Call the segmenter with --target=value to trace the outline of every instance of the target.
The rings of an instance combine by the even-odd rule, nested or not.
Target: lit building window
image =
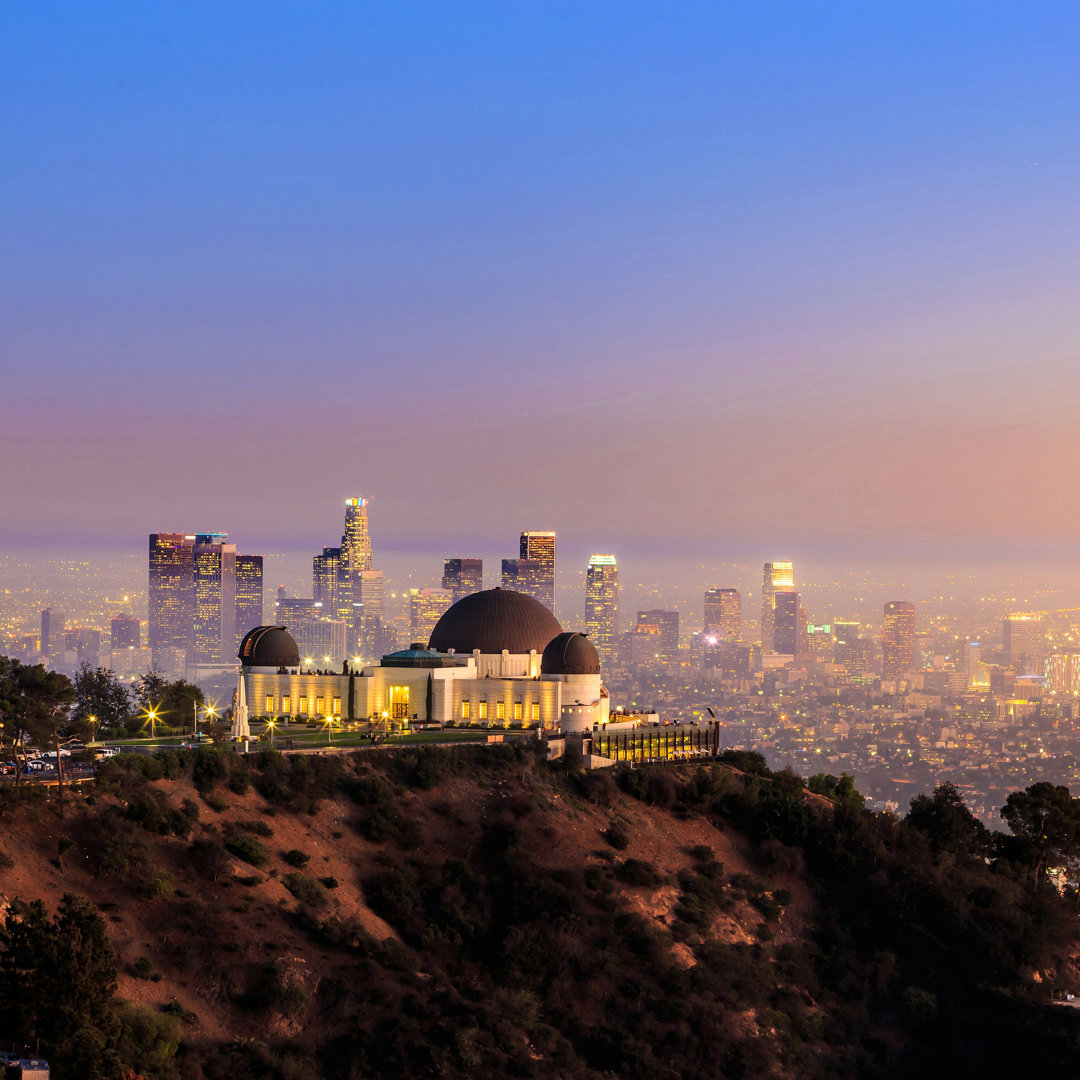
[[[470,719],[471,705],[470,701],[464,700],[461,704],[461,718],[465,720]]]
[[[308,697],[302,694],[299,698],[298,714],[303,715],[307,715],[308,711]]]
[[[285,714],[291,714],[291,695],[284,695],[282,701],[282,712]]]
[[[341,697],[335,697],[332,699],[333,705],[333,716],[341,716]]]
[[[482,699],[479,703],[479,720],[485,720],[488,718],[488,702]]]
[[[496,703],[496,720],[505,720],[505,704],[502,700]]]
[[[531,707],[531,718],[533,722],[538,722],[540,719],[540,706],[538,702],[534,702]]]
[[[523,704],[520,702],[514,702],[513,707],[513,719],[520,722],[523,718]]]
[[[320,715],[324,715],[324,702],[325,700],[323,696],[318,696],[316,699],[316,713]]]
[[[275,706],[275,697],[271,694],[267,694],[265,697],[265,713],[268,715],[273,714]]]

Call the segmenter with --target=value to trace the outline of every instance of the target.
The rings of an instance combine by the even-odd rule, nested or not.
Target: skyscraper
[[[795,591],[793,562],[765,562],[763,570],[763,581],[761,615],[761,640],[763,649],[767,651],[773,647],[774,635],[774,620],[775,598],[777,592]]]
[[[741,595],[738,589],[730,588],[713,588],[705,591],[704,598],[704,632],[707,637],[715,638],[719,642],[738,642],[741,638]]]
[[[1004,618],[1002,626],[1005,661],[1015,669],[1017,675],[1033,674],[1042,676],[1045,672],[1045,634],[1041,616],[1029,613],[1013,613]]]
[[[193,555],[194,614],[193,657],[197,663],[223,664],[232,661],[238,642],[236,634],[236,545],[227,543],[227,533],[196,534]]]
[[[409,606],[410,632],[413,642],[420,643],[425,647],[437,622],[454,601],[452,591],[444,589],[409,589]]]
[[[141,625],[139,619],[126,615],[119,615],[112,618],[110,624],[110,644],[113,651],[125,648],[133,648],[137,649],[141,647]]]
[[[883,678],[888,679],[896,679],[915,668],[915,610],[913,602],[891,601],[884,604],[884,619],[882,636],[883,656]]]
[[[237,648],[246,632],[263,624],[263,557],[256,555],[237,555],[235,562],[236,587],[235,596],[235,630],[237,638]]]
[[[520,536],[519,556],[521,560],[540,563],[540,570],[528,572],[533,575],[530,588],[520,590],[528,593],[555,613],[556,532],[552,531],[523,531]]]
[[[664,661],[672,661],[677,658],[680,616],[678,610],[673,611],[656,609],[648,611],[638,611],[637,622],[633,633],[651,637],[655,635],[656,639],[653,649],[655,658]]]
[[[538,599],[537,594],[537,585],[541,580],[545,571],[539,560],[522,559],[502,559],[501,564],[501,588],[524,593]]]
[[[585,632],[591,639],[599,654],[602,665],[609,665],[613,658],[618,619],[619,584],[617,563],[614,555],[594,554],[589,561],[587,569],[585,595]]]
[[[472,593],[482,591],[483,585],[482,560],[478,558],[446,558],[444,562],[444,571],[442,579],[442,589],[451,591],[455,602]]]
[[[353,622],[360,654],[371,660],[384,652],[384,579],[382,570],[370,569],[360,572],[358,579],[354,579],[355,592],[353,602],[354,617]]]
[[[195,536],[190,534],[158,533],[149,535],[148,644],[152,651],[154,665],[166,670],[175,670],[178,653],[186,657],[192,647],[194,612],[194,552]],[[170,654],[166,663],[166,650]]]
[[[335,618],[352,618],[351,603],[351,591],[347,588],[348,578],[343,572],[342,547],[323,547],[321,554],[313,557],[312,598],[321,602],[326,610],[333,613]]]
[[[39,643],[39,650],[42,656],[46,658],[55,653],[64,651],[65,644],[64,633],[66,621],[66,613],[55,609],[47,608],[41,611],[41,627]]]
[[[795,656],[800,650],[800,609],[798,593],[791,591],[777,591],[774,595],[773,622],[773,635],[772,650],[779,654]],[[805,620],[802,626],[805,633]]]
[[[367,506],[368,500],[362,497],[353,497],[346,500],[345,507],[345,530],[342,539],[341,555],[347,571],[354,574],[359,572],[373,569],[372,547],[368,529]]]

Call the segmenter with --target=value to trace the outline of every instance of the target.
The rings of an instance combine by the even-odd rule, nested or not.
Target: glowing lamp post
[[[276,718],[268,718],[266,723],[269,731],[269,740],[272,747],[274,738],[274,733],[276,725]]]

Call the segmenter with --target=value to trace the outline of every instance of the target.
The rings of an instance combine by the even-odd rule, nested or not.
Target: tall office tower
[[[537,560],[519,559],[502,559],[501,564],[501,588],[524,593],[537,599],[537,583],[542,578],[544,571],[543,565]]]
[[[412,642],[421,643],[426,647],[436,623],[454,601],[452,591],[445,589],[409,589],[409,614]]]
[[[773,647],[774,635],[774,621],[775,597],[777,593],[795,591],[793,562],[765,562],[763,569],[763,581],[760,629],[762,648],[767,651]]]
[[[552,531],[523,531],[520,536],[519,559],[538,562],[541,568],[532,579],[532,588],[526,591],[555,614],[556,533]]]
[[[891,601],[884,604],[884,619],[882,636],[883,658],[883,678],[888,679],[897,679],[902,675],[913,670],[915,666],[915,608],[913,602]]]
[[[191,652],[193,641],[194,601],[194,548],[196,536],[190,534],[158,533],[149,535],[148,644],[152,651],[154,665],[162,670],[175,671],[178,663]]]
[[[254,555],[237,555],[235,562],[235,630],[237,638],[237,649],[246,632],[263,624],[263,557]]]
[[[833,632],[835,639],[836,645],[849,645],[860,639],[861,623],[843,620],[837,620],[832,623]]]
[[[384,571],[369,569],[360,572],[353,600],[353,639],[362,657],[373,660],[385,652],[384,628],[385,619],[384,606]]]
[[[1046,668],[1046,690],[1056,694],[1080,695],[1080,654],[1073,652],[1055,653],[1048,657]]]
[[[117,615],[110,621],[110,633],[111,649],[116,650],[126,648],[141,648],[141,625],[139,619],[126,615]]]
[[[738,589],[731,588],[715,588],[704,591],[704,632],[707,637],[713,637],[719,642],[738,642],[741,638],[741,595]]]
[[[453,593],[455,603],[465,596],[483,590],[482,558],[446,558],[444,562],[444,571],[442,579],[442,588]]]
[[[310,670],[340,671],[347,654],[346,644],[347,624],[342,620],[302,617],[293,619],[288,626],[288,631],[297,644],[302,666]]]
[[[323,620],[331,617],[321,602],[311,598],[303,598],[287,597],[279,600],[275,603],[274,617],[277,623],[284,625],[291,633],[291,628],[295,622],[302,619],[311,620]]]
[[[1044,628],[1041,616],[1027,613],[1012,613],[1003,620],[1003,639],[1005,662],[1014,668],[1017,675],[1044,675],[1045,659],[1045,641]]]
[[[664,661],[672,661],[677,658],[679,635],[679,611],[651,610],[637,612],[637,624],[633,632],[637,634],[656,635],[655,658]]]
[[[777,591],[774,595],[773,620],[773,638],[772,647],[774,652],[785,655],[798,655],[800,644],[800,609],[798,592],[790,591]],[[805,634],[805,621],[803,625]]]
[[[194,549],[194,613],[193,658],[197,663],[224,664],[232,659],[236,650],[236,545],[227,543],[227,533],[196,534]]]
[[[362,497],[353,497],[346,500],[345,507],[345,530],[342,539],[342,555],[346,570],[353,574],[373,569],[372,547],[368,529],[367,507],[368,501]]]
[[[39,651],[43,657],[47,657],[55,653],[64,651],[65,640],[63,634],[66,622],[66,614],[61,611],[48,608],[41,611],[41,629],[39,643]]]
[[[351,618],[351,591],[346,587],[348,579],[344,572],[342,553],[342,547],[323,547],[322,553],[313,557],[312,594],[314,599],[322,602],[327,611],[336,613],[335,617]],[[342,615],[342,606],[346,613]]]
[[[585,631],[598,651],[602,665],[608,665],[613,661],[617,631],[619,592],[618,569],[615,556],[607,554],[594,554],[589,560],[586,575],[584,623]]]

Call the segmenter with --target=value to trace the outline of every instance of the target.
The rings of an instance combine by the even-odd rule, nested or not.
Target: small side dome
[[[541,662],[541,673],[547,675],[600,675],[600,658],[597,650],[584,634],[577,632],[565,632],[552,639],[544,649]]]
[[[300,663],[299,649],[295,640],[282,625],[257,627],[246,633],[237,652],[243,667],[299,668]]]

